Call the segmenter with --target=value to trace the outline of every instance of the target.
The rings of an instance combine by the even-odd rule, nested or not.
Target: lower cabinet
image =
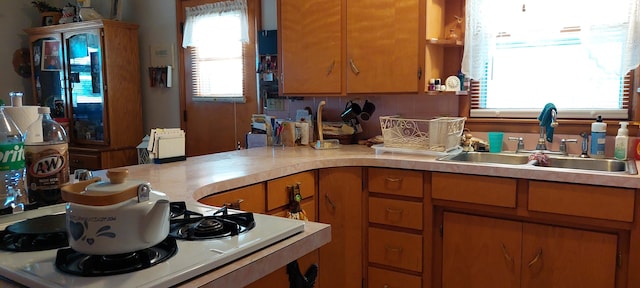
[[[137,150],[135,147],[129,148],[105,150],[94,149],[75,147],[69,147],[69,165],[71,173],[77,169],[100,170],[138,164]]]
[[[208,205],[219,207],[225,206],[235,209],[256,213],[265,213],[265,183],[259,183],[216,194],[200,199],[199,202]]]
[[[362,287],[363,277],[363,218],[363,175],[361,167],[340,167],[319,170],[319,187],[318,191],[319,215],[319,222],[331,224],[331,241],[319,249],[320,254],[319,275],[319,285],[324,288],[341,287]]]
[[[423,231],[424,226],[430,224],[424,222],[423,198],[424,194],[424,175],[422,171],[382,168],[369,168],[367,181],[368,185],[368,192],[367,265],[367,287],[387,288],[396,287],[418,288],[422,286],[425,256],[423,247],[424,239]]]
[[[615,287],[617,248],[617,235],[613,234],[493,218],[456,213],[444,212],[443,224],[442,286],[446,288],[471,287],[483,288],[506,287],[579,287],[608,288]]]
[[[282,217],[286,217],[289,210],[289,190],[291,186],[299,185],[302,197],[301,206],[306,213],[309,221],[317,221],[315,194],[317,189],[316,184],[316,171],[307,171],[272,180],[266,181],[266,204],[267,214]],[[276,287],[289,287],[289,276],[287,272],[287,266],[279,268],[279,269],[247,286],[249,288]],[[297,259],[300,272],[303,276],[311,265],[319,263],[319,252],[315,250]],[[321,287],[318,280],[316,287]],[[322,272],[321,267],[318,271]]]

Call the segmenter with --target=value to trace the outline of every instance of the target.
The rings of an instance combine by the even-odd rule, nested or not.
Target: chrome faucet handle
[[[589,136],[587,132],[582,132],[579,134],[582,138],[581,146],[582,150],[580,157],[583,158],[587,158],[591,157],[588,155],[588,146],[589,148],[588,142],[588,138]]]
[[[516,151],[517,152],[524,150],[524,142],[522,137],[515,137],[511,136],[507,138],[509,139],[507,140],[514,141],[518,141]]]
[[[563,155],[568,155],[568,152],[566,143],[577,143],[577,139],[561,139],[560,149],[560,153],[561,151]]]

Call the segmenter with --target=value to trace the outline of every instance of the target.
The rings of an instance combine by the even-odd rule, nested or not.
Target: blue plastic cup
[[[498,153],[502,151],[502,146],[504,134],[503,132],[488,132],[489,148],[489,152],[494,153]]]

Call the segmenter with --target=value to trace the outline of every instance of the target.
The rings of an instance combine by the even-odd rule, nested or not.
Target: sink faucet
[[[540,127],[540,133],[537,145],[536,146],[536,150],[540,150],[543,151],[547,150],[546,143],[547,126],[546,124],[542,123],[545,119],[540,119],[541,122]],[[558,126],[557,117],[557,113],[555,109],[549,109],[546,111],[549,111],[550,115],[550,119],[547,121],[551,121],[549,125],[548,126],[554,128]]]
[[[514,151],[517,153],[528,153],[541,152],[549,154],[555,154],[568,155],[567,143],[577,143],[577,139],[561,139],[561,143],[558,151],[551,151],[546,149],[546,145],[543,149],[537,149],[540,147],[537,145],[535,150],[525,150],[524,145],[524,139],[521,137],[508,137],[508,140],[518,141],[516,150]]]

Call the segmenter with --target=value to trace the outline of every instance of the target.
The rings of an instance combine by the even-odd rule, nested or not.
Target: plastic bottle
[[[598,114],[596,121],[591,124],[591,157],[596,158],[604,158],[605,154],[606,134],[607,124],[603,122],[602,116]]]
[[[61,186],[69,181],[68,148],[67,134],[63,126],[52,119],[50,115],[50,107],[39,107],[38,110],[39,115],[37,120],[28,127],[25,136],[25,164],[27,173],[26,177],[28,190],[28,195],[30,203],[37,203],[37,206],[43,206],[55,204],[63,202],[61,195]]]
[[[627,127],[629,123],[627,122],[620,122],[620,128],[618,129],[618,133],[615,139],[615,143],[614,156],[616,159],[623,160],[627,160],[628,142],[629,138],[628,135],[628,131]]]
[[[4,111],[4,106],[0,106],[0,181],[5,184],[0,186],[0,209],[12,209],[14,211],[24,209],[24,205],[27,204],[26,193],[24,182],[25,162],[23,134],[11,118]]]

